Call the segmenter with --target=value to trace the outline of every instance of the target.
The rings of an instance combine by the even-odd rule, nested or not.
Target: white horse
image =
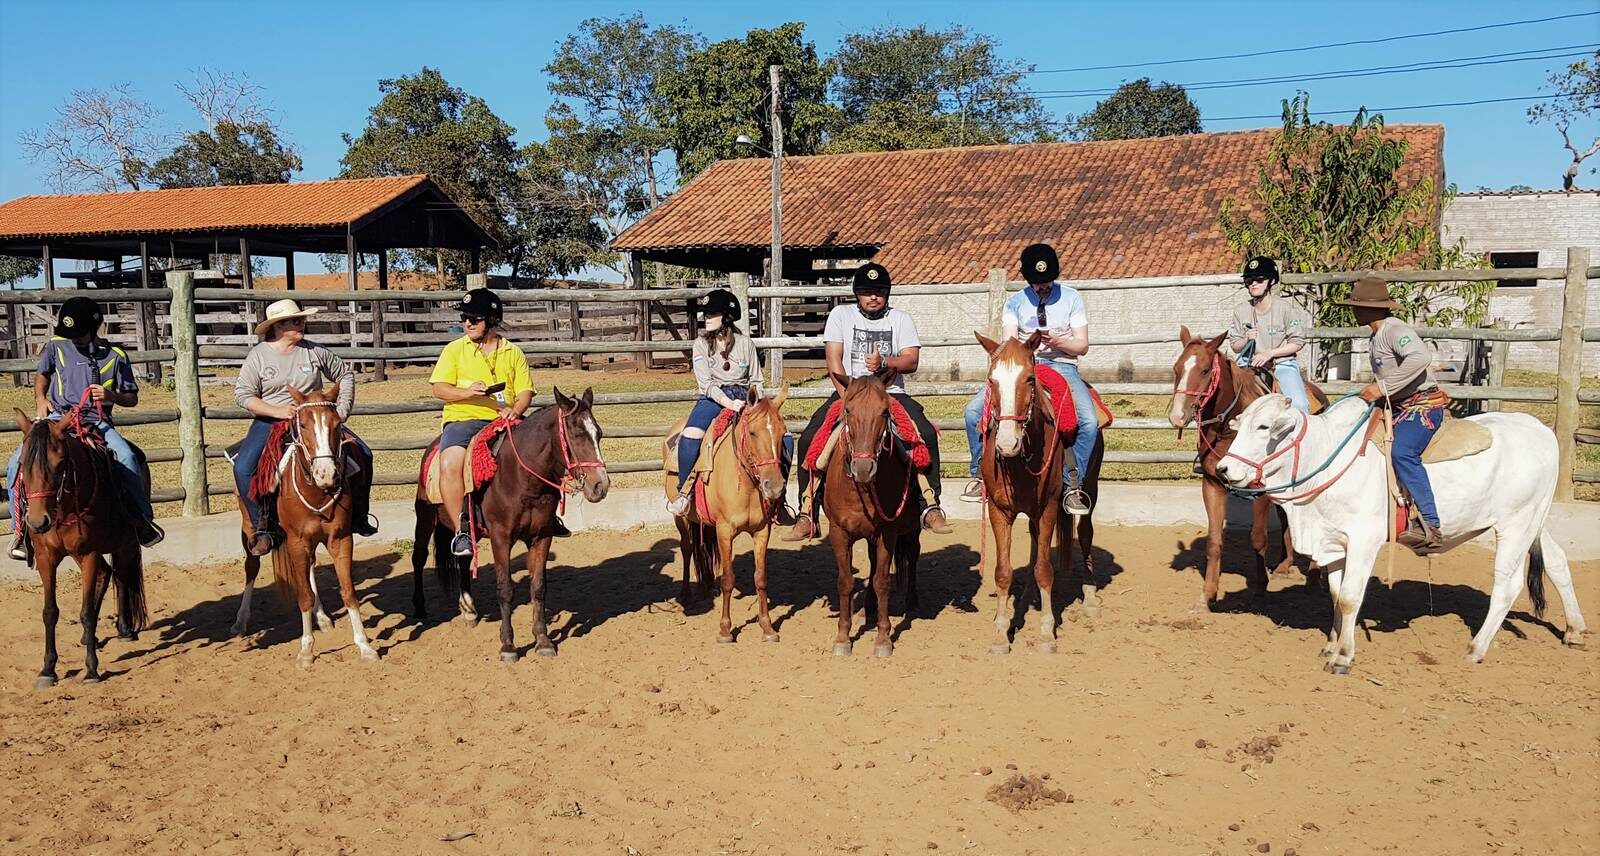
[[[1273,394],[1257,399],[1232,423],[1238,436],[1216,471],[1235,489],[1250,486],[1282,487],[1309,475],[1327,460],[1329,466],[1299,484],[1268,495],[1285,510],[1296,549],[1326,569],[1334,616],[1324,654],[1329,672],[1346,675],[1354,658],[1358,614],[1379,550],[1385,542],[1393,505],[1389,496],[1385,457],[1375,443],[1360,435],[1339,447],[1348,435],[1362,432],[1369,411],[1358,398],[1345,400],[1314,417],[1296,410],[1286,396]],[[1492,433],[1492,447],[1466,458],[1426,465],[1448,550],[1490,529],[1496,534],[1495,578],[1487,614],[1466,653],[1468,662],[1481,663],[1526,577],[1537,615],[1544,609],[1542,573],[1547,572],[1559,592],[1566,618],[1565,645],[1581,649],[1585,629],[1565,553],[1545,527],[1557,479],[1557,444],[1552,431],[1529,414],[1496,413],[1471,417]],[[1531,559],[1532,573],[1527,575],[1523,557]]]

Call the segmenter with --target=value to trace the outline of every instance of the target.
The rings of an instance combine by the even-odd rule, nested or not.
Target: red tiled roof
[[[209,233],[256,229],[340,227],[357,221],[430,181],[425,174],[394,177],[253,185],[241,185],[98,194],[25,196],[0,205],[0,238],[67,238],[120,234]]]
[[[1020,279],[1019,252],[1026,244],[1044,240],[1058,249],[1064,278],[1099,278],[1214,273],[1232,268],[1235,261],[1216,222],[1220,204],[1229,194],[1244,200],[1274,129],[1103,142],[1031,144],[784,158],[783,235],[785,246],[881,245],[873,260],[888,267],[897,283],[952,283],[981,281],[989,268],[999,267]],[[760,247],[770,244],[770,161],[762,158],[720,161],[611,243],[618,252],[703,247]],[[1401,180],[1408,186],[1428,176],[1442,189],[1444,128],[1440,125],[1389,125],[1385,133],[1410,142]]]

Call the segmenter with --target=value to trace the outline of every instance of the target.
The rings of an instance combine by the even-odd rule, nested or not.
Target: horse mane
[[[48,446],[50,439],[50,425],[47,419],[39,419],[34,421],[30,427],[27,435],[19,472],[29,470],[35,467],[48,468]]]

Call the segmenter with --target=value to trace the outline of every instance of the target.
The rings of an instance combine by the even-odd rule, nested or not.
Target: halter
[[[741,443],[746,433],[741,429],[743,421],[754,412],[751,408],[746,408],[737,418],[733,427],[735,432],[734,441],[736,455],[741,469],[752,483],[759,483],[759,478],[756,471],[762,467],[780,464],[782,442],[775,437],[776,443],[773,457],[769,459],[762,459],[751,462],[747,459],[745,451],[749,446],[745,443]]]
[[[990,419],[988,433],[993,434],[1000,422],[1011,421],[1018,422],[1024,430],[1031,422],[1039,399],[1043,393],[1040,387],[1037,373],[1033,373],[1031,382],[1033,392],[1026,412],[1018,415],[993,414]],[[1047,439],[1045,443],[1045,454],[1038,470],[1031,470],[1024,462],[1024,469],[1037,479],[1041,477],[1047,472],[1053,458],[1057,443]],[[1040,410],[1045,416],[1045,427],[1048,437],[1053,420],[1048,410]],[[1022,441],[1026,445],[1027,434],[1023,429]],[[998,465],[999,456],[995,457]],[[997,409],[998,405],[990,405]]]
[[[1326,490],[1339,480],[1364,453],[1366,444],[1377,424],[1369,417],[1377,403],[1368,403],[1363,419],[1357,421],[1324,462],[1303,476],[1299,476],[1300,458],[1300,447],[1308,433],[1310,416],[1295,410],[1301,426],[1292,442],[1256,463],[1229,450],[1222,459],[1232,458],[1254,468],[1255,476],[1246,488],[1227,487],[1230,493],[1245,498],[1266,496],[1280,503],[1310,498]],[[1360,449],[1333,477],[1323,484],[1302,493],[1290,496],[1278,496],[1274,495],[1306,483],[1331,466],[1351,440],[1364,426],[1367,430]],[[1290,482],[1270,488],[1263,485],[1264,468],[1268,463],[1292,451],[1293,455]]]
[[[92,454],[93,448],[84,439],[86,428],[81,421],[83,412],[92,402],[98,422],[104,422],[104,408],[100,401],[91,402],[90,389],[86,388],[81,395],[79,403],[70,409],[63,418],[64,433],[68,433],[89,448]],[[62,517],[58,525],[65,526],[78,522],[96,503],[101,482],[100,469],[91,459],[90,469],[94,476],[87,499],[80,502],[73,512]],[[60,480],[54,490],[30,491],[21,494],[26,501],[43,498],[52,498],[59,510],[67,490],[69,473],[75,487],[78,483],[79,476],[77,470],[63,467]]]
[[[603,459],[592,461],[582,461],[575,459],[571,452],[565,422],[567,417],[559,403],[554,410],[558,437],[558,448],[561,453],[564,467],[558,481],[554,481],[528,466],[521,456],[513,430],[508,432],[507,439],[517,463],[522,470],[557,491],[560,501],[559,513],[564,515],[566,496],[579,491],[586,485],[586,480],[580,475],[575,477],[573,472],[588,468],[606,469],[606,465]]]
[[[879,521],[886,523],[896,520],[901,516],[909,500],[911,485],[916,477],[908,462],[907,474],[904,482],[903,493],[898,505],[892,514],[887,514],[879,501],[875,484],[869,487],[864,486],[852,479],[859,498],[868,506]],[[876,460],[885,452],[892,452],[894,447],[891,438],[891,419],[886,419],[885,426],[875,449],[870,452],[857,452],[850,441],[848,421],[841,426],[844,436],[844,442],[852,460]]]
[[[297,413],[301,408],[316,407],[338,407],[335,401],[309,401],[294,405],[296,417],[293,421],[293,438],[290,444],[296,448],[296,454],[291,459],[297,469],[308,473],[312,465],[318,460],[327,459],[334,463],[336,484],[326,501],[319,506],[313,504],[304,497],[298,477],[289,479],[296,498],[315,515],[327,519],[327,512],[342,496],[344,485],[343,448],[345,441],[336,429],[332,444],[336,451],[325,455],[312,455],[306,446]]]

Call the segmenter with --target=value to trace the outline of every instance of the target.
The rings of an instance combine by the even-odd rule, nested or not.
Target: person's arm
[[[287,405],[273,405],[263,400],[262,395],[260,368],[261,359],[259,351],[252,350],[242,365],[235,386],[235,400],[238,405],[254,416],[271,419],[287,419],[293,417],[293,408]]]
[[[35,418],[46,418],[50,413],[52,408],[48,398],[48,388],[51,378],[46,374],[36,372],[34,382]]]
[[[1025,300],[1024,293],[1019,292],[1004,303],[1002,312],[1001,325],[1001,342],[1019,336],[1021,321],[1019,310],[1015,302],[1019,300]]]
[[[844,362],[844,344],[840,342],[829,341],[824,343],[828,374],[837,393],[842,397],[850,380],[845,371]]]
[[[319,358],[319,364],[322,375],[330,381],[338,384],[339,393],[336,405],[336,410],[341,421],[348,419],[353,408],[356,382],[355,374],[349,363],[342,360],[325,347],[318,347],[316,352]]]
[[[1251,340],[1249,332],[1246,328],[1246,322],[1240,318],[1240,314],[1237,310],[1231,320],[1228,333],[1228,345],[1234,353],[1241,353]]]
[[[103,388],[102,398],[112,404],[121,407],[137,407],[139,400],[139,387],[133,373],[131,364],[122,348],[113,348],[116,358],[113,369],[113,381]]]
[[[698,393],[702,396],[709,398],[725,408],[728,407],[725,397],[717,387],[712,384],[711,373],[711,357],[709,345],[703,337],[696,337],[691,350],[692,370],[696,381]]]
[[[459,402],[481,397],[488,386],[480,381],[475,381],[465,388],[457,387],[458,375],[455,360],[454,352],[448,344],[430,375],[430,387],[434,397],[447,403]]]
[[[514,393],[510,403],[498,411],[499,415],[504,418],[521,418],[529,409],[534,392],[531,381],[531,375],[525,355],[518,346],[506,341],[502,340],[502,347],[511,347],[514,351],[511,358],[512,364],[508,389]]]
[[[899,374],[906,375],[915,373],[919,367],[920,359],[920,345],[903,348],[898,354],[882,359],[883,366],[877,373],[887,375]]]
[[[1068,330],[1064,332],[1049,331],[1048,340],[1052,347],[1064,354],[1073,357],[1080,357],[1086,354],[1089,346],[1088,319],[1081,297],[1074,292],[1069,292],[1073,303],[1067,319]]]

